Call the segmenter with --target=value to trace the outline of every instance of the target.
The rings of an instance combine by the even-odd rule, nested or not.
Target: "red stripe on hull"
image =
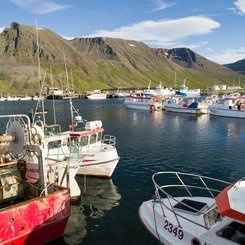
[[[36,198],[13,205],[7,207],[0,210],[1,219],[0,220],[0,227],[1,233],[0,240],[0,244],[17,245],[23,245],[21,244],[30,245],[34,244],[37,245],[46,243],[59,237],[64,234],[64,230],[70,214],[70,195],[68,189],[64,189],[43,197]]]

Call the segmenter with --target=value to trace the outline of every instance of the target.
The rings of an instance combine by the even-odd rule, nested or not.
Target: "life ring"
[[[150,109],[151,111],[155,110],[155,105],[153,104],[150,105]]]

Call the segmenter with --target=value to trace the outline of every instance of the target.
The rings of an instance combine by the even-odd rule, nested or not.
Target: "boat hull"
[[[177,245],[175,244],[187,245],[194,244],[192,241],[195,239],[199,240],[200,245],[230,245],[234,243],[228,240],[226,241],[221,237],[215,235],[224,225],[217,224],[210,230],[200,227],[196,228],[195,224],[187,221],[179,217],[180,225],[176,222],[176,217],[168,209],[164,209],[165,215],[164,217],[162,210],[163,207],[155,200],[148,200],[150,201],[143,202],[139,209],[139,217],[141,221],[145,227],[155,238],[159,240],[161,244],[168,245]],[[180,214],[187,217],[191,220],[198,222],[203,222],[203,216],[202,218],[195,214],[193,218],[186,212],[185,214],[184,212]],[[201,200],[204,202],[207,200],[203,197]],[[163,202],[168,203],[167,200],[162,199]],[[208,199],[210,200],[209,204],[212,205],[212,200]],[[176,198],[180,200],[183,198]]]
[[[221,116],[226,117],[241,118],[245,118],[245,110],[231,109],[210,108],[210,115]]]
[[[164,108],[166,111],[173,112],[187,113],[192,114],[196,114],[200,115],[201,114],[205,114],[209,113],[209,112],[208,108],[195,108],[179,107],[165,105]]]
[[[1,231],[0,244],[19,245],[45,244],[63,235],[70,213],[70,197],[68,189],[62,189],[44,197],[40,197],[36,198],[3,208],[0,211],[1,218],[0,221],[0,229]]]
[[[105,94],[94,94],[90,95],[87,95],[87,99],[94,100],[102,100],[107,99],[107,95]]]
[[[158,110],[162,110],[162,106],[161,104],[157,105],[154,105],[155,109],[153,109],[152,110],[151,105],[147,105],[133,104],[127,104],[125,103],[128,109],[135,109],[144,110],[151,111]]]
[[[78,170],[77,175],[81,175],[94,176],[98,177],[111,178],[112,175],[116,167],[119,160],[119,159],[118,155],[116,158],[105,161],[101,160],[90,159],[84,160],[83,164]]]

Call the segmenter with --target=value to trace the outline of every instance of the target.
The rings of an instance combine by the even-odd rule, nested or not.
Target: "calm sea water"
[[[88,245],[92,244],[101,245],[111,244],[122,245],[139,245],[160,244],[146,230],[138,218],[138,209],[142,202],[152,198],[154,190],[151,178],[152,174],[158,171],[184,171],[218,178],[233,182],[245,176],[245,119],[239,119],[225,118],[206,115],[199,116],[165,112],[150,112],[126,109],[121,99],[109,99],[104,101],[74,100],[73,103],[85,120],[102,120],[105,133],[117,136],[117,148],[120,160],[111,180],[94,178],[76,177],[83,193],[80,204],[72,205],[72,215],[69,220],[65,236],[49,244],[79,244]],[[27,113],[37,103],[24,102],[1,102],[0,113]],[[69,101],[55,101],[56,114],[57,122],[61,124],[64,130],[68,129],[69,115]],[[48,112],[48,121],[53,123],[52,101],[45,101]]]

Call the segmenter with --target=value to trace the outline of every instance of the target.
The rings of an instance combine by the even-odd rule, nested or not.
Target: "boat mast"
[[[54,120],[54,124],[56,124],[56,114],[55,103],[54,96],[54,92],[53,90],[52,100],[53,106]],[[53,79],[51,65],[50,68],[50,74],[51,82],[51,86],[54,87]]]
[[[65,67],[67,82],[67,92],[69,93],[70,92],[69,83],[69,79],[67,67],[65,53],[64,49],[62,46],[64,58]]]

